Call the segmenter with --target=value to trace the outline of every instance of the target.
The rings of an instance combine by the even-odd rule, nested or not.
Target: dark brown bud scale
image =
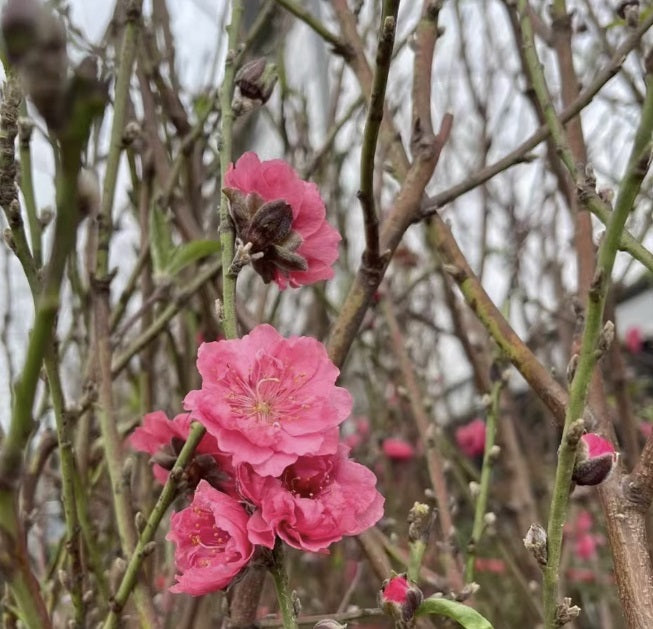
[[[293,215],[291,206],[283,198],[266,201],[256,193],[245,194],[234,188],[226,188],[222,190],[229,200],[229,211],[235,227],[237,237],[246,245],[251,242],[250,259],[251,265],[267,284],[273,280],[277,271],[287,276],[291,271],[305,271],[308,267],[306,259],[297,252],[303,241],[300,235],[292,229]]]

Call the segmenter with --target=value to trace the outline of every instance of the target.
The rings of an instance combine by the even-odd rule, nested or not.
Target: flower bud
[[[42,8],[36,0],[9,0],[3,10],[0,24],[4,46],[9,62],[13,64],[20,63],[29,50],[35,45],[39,19]]]
[[[434,518],[434,513],[427,504],[415,502],[408,515],[408,524],[409,522],[408,536],[410,541],[414,542],[419,540],[425,543],[428,541]]]
[[[577,459],[573,474],[573,481],[580,485],[596,485],[602,482],[608,476],[612,469],[616,458],[616,453],[612,444],[607,440],[595,433],[587,433],[582,436],[580,440],[577,455]]]
[[[101,201],[101,195],[98,177],[94,171],[88,168],[82,168],[78,174],[77,185],[78,204],[81,217],[91,216],[95,215],[99,209]]]
[[[637,27],[639,20],[640,4],[640,0],[625,0],[619,4],[616,10],[618,16],[625,21],[629,27],[633,28]]]
[[[415,584],[409,581],[405,573],[402,573],[384,581],[379,594],[379,605],[385,613],[389,615],[397,621],[408,622],[413,618],[417,609],[422,602],[423,596],[421,589]]]
[[[580,607],[571,604],[573,600],[569,597],[565,597],[562,602],[557,606],[555,614],[555,625],[558,627],[562,627],[578,617],[581,611]]]
[[[265,58],[261,57],[244,64],[237,72],[235,78],[235,82],[239,89],[242,96],[251,100],[257,101],[261,104],[266,103],[271,95],[277,80],[278,76],[275,64],[267,62]]]
[[[529,529],[523,541],[525,547],[534,557],[540,566],[546,566],[548,561],[547,535],[546,532],[542,526],[538,524],[532,524]]]

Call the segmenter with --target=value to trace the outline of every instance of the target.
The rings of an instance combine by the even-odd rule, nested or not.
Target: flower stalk
[[[220,148],[221,190],[224,186],[224,179],[232,159],[233,124],[235,116],[232,106],[234,91],[236,69],[235,65],[241,20],[244,8],[242,0],[232,0],[231,22],[228,28],[228,40],[224,76],[220,92],[220,106],[221,110],[220,131]],[[233,339],[238,337],[236,307],[236,289],[237,275],[231,271],[234,254],[235,234],[233,224],[229,215],[229,202],[227,196],[222,192],[219,211],[220,221],[220,239],[222,250],[222,269],[223,291],[222,308],[223,326],[226,338]]]
[[[291,592],[286,571],[284,565],[284,560],[283,543],[278,539],[272,552],[272,559],[270,567],[270,571],[272,575],[284,629],[297,629],[298,626],[292,592]]]

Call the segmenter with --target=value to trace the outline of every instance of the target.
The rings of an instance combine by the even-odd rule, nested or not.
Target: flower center
[[[333,481],[330,465],[321,465],[322,461],[316,462],[319,464],[313,469],[309,469],[304,466],[294,465],[288,467],[284,472],[281,478],[284,487],[290,492],[297,497],[314,499],[327,490]]]
[[[217,563],[231,560],[234,553],[228,551],[226,547],[232,536],[227,532],[217,526],[213,515],[210,511],[194,507],[193,512],[194,516],[192,530],[188,535],[188,540],[193,549],[191,563],[196,566],[203,567],[208,567]]]
[[[270,356],[264,355],[254,364],[246,379],[228,365],[224,380],[229,389],[226,398],[234,415],[258,424],[276,425],[296,419],[302,411],[311,405],[307,401],[300,399],[297,389],[307,380],[305,374],[295,374],[284,364]]]

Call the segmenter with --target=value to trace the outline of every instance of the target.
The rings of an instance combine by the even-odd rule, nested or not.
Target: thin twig
[[[350,48],[348,44],[332,33],[321,22],[294,0],[274,0],[281,6],[294,15],[308,26],[328,43],[331,45],[335,53],[347,58],[351,53]]]
[[[467,548],[468,552],[465,567],[465,583],[471,583],[474,579],[474,570],[478,547],[484,530],[486,526],[485,518],[489,495],[491,475],[496,455],[493,451],[499,418],[501,392],[505,383],[500,375],[497,380],[492,383],[486,423],[485,446],[483,461],[478,493],[475,497],[475,509],[471,537]]]
[[[360,186],[358,197],[362,208],[364,221],[366,248],[363,254],[364,264],[373,267],[377,266],[379,261],[379,220],[374,201],[373,180],[377,142],[384,111],[385,95],[394,42],[399,4],[399,0],[384,0],[378,39],[378,45],[375,70],[361,146],[360,169]]]

